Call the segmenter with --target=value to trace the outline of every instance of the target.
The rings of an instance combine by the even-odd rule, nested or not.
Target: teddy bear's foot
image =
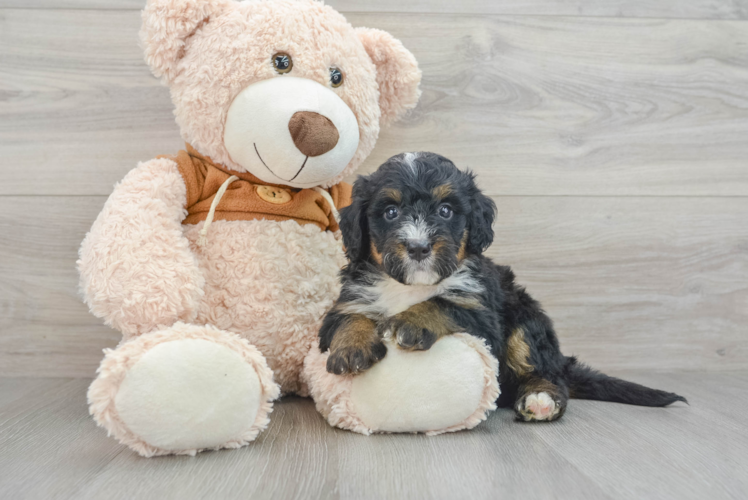
[[[305,374],[310,385],[310,391],[320,411],[332,425],[367,434],[374,432],[422,432],[434,434],[472,428],[485,419],[489,411],[493,410],[499,394],[497,376],[498,364],[482,340],[467,334],[458,334],[443,338],[426,351],[406,352],[389,342],[386,356],[369,370],[359,375],[339,376],[327,373],[325,369],[327,353],[322,354],[315,347],[305,362]]]
[[[253,440],[267,425],[272,403],[279,395],[279,388],[273,381],[272,373],[259,351],[237,335],[211,327],[178,323],[169,328],[141,336],[122,344],[116,350],[108,350],[88,393],[90,410],[98,424],[104,427],[120,441],[144,456],[171,454],[193,454],[204,449],[234,448],[242,446]]]

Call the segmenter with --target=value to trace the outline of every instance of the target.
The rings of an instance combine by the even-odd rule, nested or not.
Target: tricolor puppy
[[[499,362],[500,406],[513,406],[520,420],[555,420],[563,415],[569,398],[590,399],[648,406],[664,406],[686,399],[676,394],[657,390],[601,374],[561,353],[552,322],[525,289],[515,283],[511,268],[497,265],[482,254],[493,241],[492,224],[497,211],[494,203],[477,188],[472,174],[459,171],[452,162],[434,153],[407,153],[390,158],[375,174],[357,179],[353,188],[353,204],[341,211],[341,226],[349,264],[342,272],[342,294],[324,320],[320,333],[320,350],[330,351],[326,370],[337,374],[356,373],[368,369],[387,354],[383,338],[390,334],[400,349],[427,350],[441,337],[462,331],[485,339]]]

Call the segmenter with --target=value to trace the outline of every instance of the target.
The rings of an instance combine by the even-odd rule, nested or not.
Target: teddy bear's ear
[[[421,72],[414,56],[405,48],[401,42],[385,31],[368,28],[356,28],[357,35],[377,68],[377,81],[380,93],[381,124],[386,125],[398,119],[407,111],[415,107],[420,96],[419,84],[421,80]]]
[[[176,67],[178,62],[184,55],[185,41],[213,17],[226,9],[234,0],[148,0],[147,4],[142,13],[142,27],[140,33],[141,42],[145,52],[146,61],[155,75],[171,81],[176,74]]]

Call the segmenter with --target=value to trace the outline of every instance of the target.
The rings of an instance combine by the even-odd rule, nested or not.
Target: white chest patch
[[[348,314],[363,314],[370,317],[391,317],[404,311],[417,304],[438,296],[447,299],[461,297],[465,294],[477,294],[483,292],[483,288],[468,266],[463,265],[454,273],[437,284],[431,285],[405,285],[389,277],[377,280],[372,285],[353,285],[350,289],[358,298],[353,301],[341,305],[340,310]]]

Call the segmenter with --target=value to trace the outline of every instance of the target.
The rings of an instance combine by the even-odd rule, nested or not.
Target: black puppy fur
[[[676,394],[653,389],[602,374],[562,354],[551,320],[523,287],[517,285],[510,267],[497,265],[481,254],[492,242],[496,205],[477,188],[473,174],[459,171],[450,160],[433,153],[407,153],[390,158],[378,171],[355,182],[352,205],[342,210],[340,223],[349,263],[341,272],[342,290],[338,301],[325,318],[320,333],[320,350],[330,350],[327,371],[338,374],[362,372],[387,355],[382,336],[389,331],[401,349],[428,349],[442,336],[464,331],[486,340],[500,367],[499,380],[501,391],[498,406],[513,406],[520,420],[555,420],[563,415],[569,398],[589,399],[647,406],[664,406],[686,399]],[[426,300],[412,298],[426,293]]]

